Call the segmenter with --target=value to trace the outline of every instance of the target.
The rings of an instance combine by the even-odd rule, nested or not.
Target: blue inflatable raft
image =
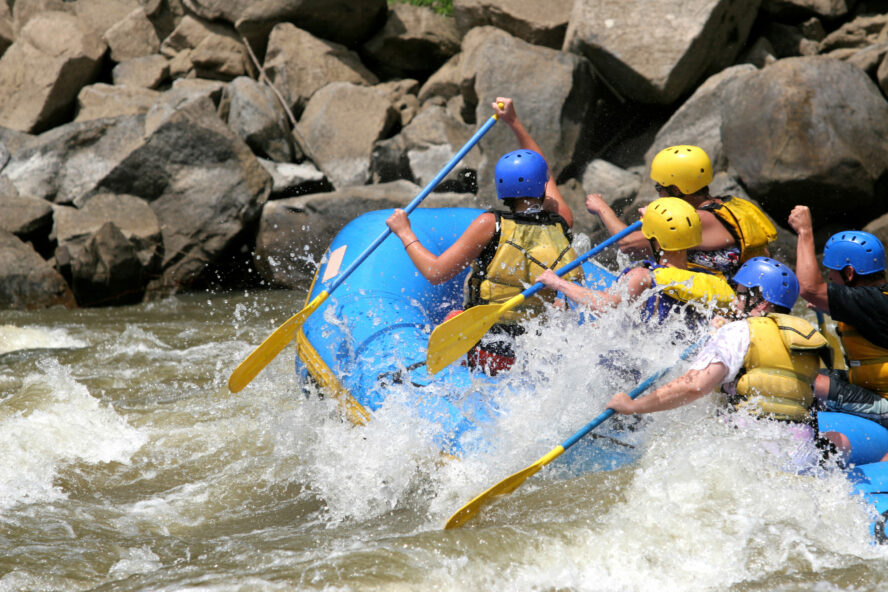
[[[484,393],[492,392],[497,380],[456,363],[433,376],[424,368],[429,333],[452,310],[462,308],[464,280],[468,270],[452,280],[437,286],[430,285],[416,270],[399,241],[394,235],[388,237],[305,322],[297,334],[297,371],[305,378],[309,377],[341,402],[349,419],[358,424],[364,423],[383,405],[394,384],[408,385],[418,392],[412,403],[415,413],[439,426],[442,451],[457,455],[463,450],[463,437],[482,422],[490,421],[496,411],[494,399]],[[888,430],[873,422],[853,415],[821,412],[818,416],[820,432],[839,431],[850,437],[853,450],[848,476],[857,491],[875,506],[880,515],[888,515],[888,462],[877,462],[888,448]],[[352,263],[385,228],[385,221],[393,210],[379,210],[362,215],[345,226],[332,241],[315,276],[306,301],[311,301],[327,282]],[[483,210],[470,208],[431,208],[415,210],[411,215],[412,228],[425,247],[438,255],[447,249]],[[588,261],[584,266],[588,283],[603,287],[611,284],[616,277]],[[874,523],[875,536],[885,543],[884,523]],[[614,468],[626,462],[625,454],[615,463],[602,462],[600,466]]]
[[[408,384],[417,389],[415,412],[441,427],[441,446],[448,453],[459,454],[462,436],[481,422],[488,421],[495,408],[491,397],[484,396],[485,386],[494,386],[497,380],[456,363],[433,376],[426,371],[425,362],[430,331],[452,310],[462,308],[464,282],[468,270],[446,283],[434,287],[417,272],[397,237],[391,235],[372,253],[306,321],[297,335],[297,371],[310,376],[329,393],[333,393],[341,402],[352,422],[363,423],[382,405],[393,384]],[[345,226],[332,241],[315,276],[307,301],[315,297],[324,283],[329,281],[356,259],[385,228],[385,221],[393,210],[379,210],[362,215]],[[451,245],[483,210],[471,208],[430,208],[415,210],[410,216],[413,230],[426,248],[439,255]],[[613,276],[598,266],[587,266],[588,274],[606,285],[613,281]]]

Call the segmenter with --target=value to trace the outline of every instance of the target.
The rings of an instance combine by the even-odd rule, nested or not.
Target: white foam
[[[21,327],[8,325],[0,325],[0,355],[16,351],[39,349],[52,349],[81,348],[87,345],[84,341],[72,336],[65,329],[55,329],[39,327]]]
[[[52,483],[60,468],[74,462],[93,464],[113,462],[128,463],[131,457],[146,442],[146,436],[130,426],[114,409],[91,396],[86,387],[75,380],[67,369],[54,360],[43,360],[38,363],[41,372],[25,376],[20,390],[7,397],[0,408],[0,511],[17,503],[35,503],[62,498],[66,494]]]

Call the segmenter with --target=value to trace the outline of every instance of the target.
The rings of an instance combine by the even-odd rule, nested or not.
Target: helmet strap
[[[659,244],[657,240],[653,238],[648,239],[653,254],[653,258],[655,262],[659,264],[661,260],[665,255],[665,251],[661,249]]]
[[[743,301],[743,308],[742,312],[744,317],[749,317],[754,309],[763,302],[765,301],[760,288],[756,287],[751,288],[747,288],[747,294]]]

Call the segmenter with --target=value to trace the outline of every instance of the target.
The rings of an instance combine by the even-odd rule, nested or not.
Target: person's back
[[[701,242],[687,253],[691,269],[720,273],[727,277],[732,277],[743,263],[756,256],[768,256],[768,245],[776,239],[776,228],[760,208],[748,200],[733,196],[713,197],[708,188],[714,177],[711,162],[705,151],[697,146],[681,145],[666,148],[657,153],[651,164],[650,176],[660,198],[671,197],[683,199],[695,208],[701,221]],[[598,194],[589,194],[586,201],[587,211],[599,216],[612,235],[624,229],[625,225]],[[622,251],[636,257],[648,257],[650,251],[641,233],[633,233],[619,242]]]
[[[545,272],[536,279],[554,290],[559,290],[572,300],[585,306],[593,312],[600,312],[623,301],[623,288],[630,302],[645,297],[643,318],[660,322],[679,311],[687,316],[688,323],[693,329],[715,312],[729,310],[736,295],[721,275],[689,270],[687,262],[687,251],[700,243],[701,225],[698,215],[690,204],[678,198],[659,198],[646,208],[642,217],[642,234],[649,243],[654,259],[641,262],[621,273],[615,287],[609,290],[591,290],[560,278],[554,273]]]
[[[732,402],[736,408],[743,408],[755,415],[795,422],[812,422],[814,417],[811,411],[814,398],[813,386],[822,364],[831,365],[831,356],[826,339],[806,320],[790,314],[800,290],[797,278],[787,266],[773,259],[765,257],[755,257],[744,264],[733,279],[739,289],[744,287],[742,314],[747,315],[746,322],[749,332],[749,343],[733,393]],[[749,313],[758,305],[757,298],[772,304],[772,309],[760,317]]]
[[[888,399],[888,285],[884,279],[885,261],[884,250],[876,237],[868,233],[853,231],[845,231],[832,236],[825,247],[823,265],[834,272],[839,281],[828,283],[827,291],[830,315],[838,322],[838,329],[849,369],[849,382],[873,391]],[[846,267],[853,268],[854,276],[842,275]]]
[[[494,210],[489,211],[496,217],[496,230],[494,236],[479,256],[472,262],[471,272],[466,281],[465,307],[506,302],[532,284],[535,278],[546,269],[555,269],[575,260],[578,256],[571,245],[572,235],[567,221],[557,213],[542,209],[541,204],[519,209],[515,208],[515,200],[530,197],[544,191],[548,176],[548,169],[544,159],[533,151],[519,150],[503,155],[496,165],[495,178],[498,199],[510,207],[508,211]],[[550,291],[540,291],[502,316],[500,323],[515,323],[526,317],[538,315],[555,296]],[[579,267],[567,274],[568,279],[580,282],[585,275]]]
[[[621,413],[647,413],[675,408],[702,397],[718,388],[729,394],[730,407],[757,417],[785,422],[789,428],[808,438],[814,438],[812,406],[813,400],[812,385],[818,373],[821,359],[829,358],[827,340],[807,321],[789,314],[799,292],[799,286],[793,271],[778,261],[765,257],[756,257],[745,263],[732,278],[737,286],[737,296],[744,319],[725,324],[716,332],[693,361],[685,375],[656,390],[646,397],[632,401],[621,392],[614,396],[608,406]]]
[[[697,210],[704,228],[704,236],[699,245],[689,253],[689,264],[703,269],[720,272],[729,277],[733,276],[742,264],[755,256],[768,256],[768,245],[776,239],[776,228],[762,211],[750,201],[734,196],[711,196],[709,188],[713,175],[711,162],[705,151],[697,146],[682,145],[664,148],[652,160],[650,177],[655,181],[659,194],[684,199]]]
[[[538,203],[527,207],[516,207],[517,202],[544,190],[548,176],[547,165],[540,155],[523,149],[506,154],[498,161],[495,172],[498,199],[509,205],[509,211],[491,210],[496,219],[496,230],[491,240],[471,265],[471,271],[466,280],[464,308],[468,309],[480,305],[505,303],[534,283],[537,276],[545,270],[554,270],[576,259],[577,255],[571,245],[572,235],[567,221],[557,213],[542,209]],[[478,345],[469,352],[468,363],[493,375],[512,366],[515,358],[513,339],[526,331],[520,322],[541,313],[554,301],[555,294],[542,289],[501,316]],[[581,266],[565,275],[569,280],[582,281],[584,276]]]
[[[438,256],[426,249],[412,230],[406,212],[397,208],[385,223],[399,239],[419,272],[431,283],[438,284],[454,278],[467,267],[473,268],[467,279],[466,306],[503,301],[520,292],[539,269],[554,267],[575,259],[576,255],[570,245],[571,239],[572,212],[558,189],[540,149],[518,118],[511,98],[499,97],[492,105],[498,117],[512,129],[521,148],[502,156],[495,169],[497,198],[508,206],[508,212],[490,211],[480,214],[454,243]],[[550,295],[542,294],[538,298],[526,300],[523,307],[493,327],[469,355],[468,363],[492,374],[510,367],[514,361],[513,338],[525,331],[518,321],[543,309],[542,300]],[[570,276],[582,280],[582,270],[578,268]],[[452,311],[449,317],[462,311]]]
[[[801,296],[818,310],[829,313],[837,323],[849,372],[837,370],[819,376],[815,385],[815,393],[827,409],[862,416],[888,426],[888,286],[885,282],[885,250],[878,238],[869,233],[858,231],[844,231],[831,236],[824,248],[823,266],[828,270],[828,282],[824,282],[816,259],[810,210],[805,206],[795,206],[789,217],[789,224],[797,233],[797,272],[801,286]]]

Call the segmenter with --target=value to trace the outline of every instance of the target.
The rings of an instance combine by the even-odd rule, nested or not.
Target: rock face
[[[352,187],[345,190],[285,199],[268,202],[263,210],[256,242],[255,265],[271,285],[283,287],[298,288],[310,281],[321,257],[335,234],[352,219],[366,212],[378,209],[400,207],[408,203],[421,191],[420,187],[404,180],[370,186]],[[472,194],[453,194],[443,193],[430,196],[424,205],[428,207],[480,207],[476,199]],[[312,228],[312,234],[305,233],[304,228]],[[380,235],[386,228],[379,228]]]
[[[814,211],[831,212],[835,223],[859,227],[884,211],[888,176],[888,104],[874,83],[858,67],[835,60],[812,57],[782,60],[753,75],[737,79],[726,94],[725,111],[721,130],[727,157],[752,196],[756,197],[776,218],[784,220],[792,203],[808,204]],[[836,208],[837,203],[854,204],[853,208]],[[740,97],[757,97],[755,104]]]
[[[623,96],[642,102],[669,103],[688,93],[701,78],[730,64],[744,45],[755,18],[759,2],[755,0],[689,0],[681,3],[647,2],[626,2],[622,0],[577,0],[574,4],[564,44],[566,50],[585,55]]]
[[[94,196],[81,208],[61,206],[56,209],[54,234],[58,244],[55,254],[61,272],[72,288],[77,302],[82,306],[134,303],[140,301],[150,280],[160,274],[163,248],[160,226],[157,218],[147,203],[137,197],[119,194],[99,194]]]
[[[550,0],[543,2],[532,0],[454,0],[453,5],[456,24],[460,31],[465,33],[474,28],[482,26],[492,26],[503,30],[534,45],[539,45],[557,49],[561,48],[571,13],[573,0]]]
[[[888,19],[880,3],[845,0],[690,0],[680,3],[629,0],[454,0],[452,17],[401,1],[367,0],[17,0],[0,6],[0,307],[93,306],[128,303],[186,290],[264,285],[305,288],[331,237],[350,219],[369,209],[404,206],[427,185],[492,114],[496,97],[513,97],[521,122],[541,150],[574,215],[576,232],[602,239],[601,222],[584,211],[586,193],[601,193],[627,223],[637,219],[637,208],[656,197],[648,173],[652,156],[670,144],[697,144],[709,152],[715,172],[712,192],[739,195],[759,202],[779,226],[797,202],[813,208],[818,240],[842,228],[874,228],[884,237],[888,205]],[[422,205],[496,206],[492,175],[499,156],[518,147],[515,135],[499,122],[460,160]],[[791,262],[793,234],[780,227],[779,254]]]
[[[0,308],[37,309],[61,305],[70,308],[77,305],[67,284],[60,274],[55,270],[31,247],[9,232],[0,230],[0,282]]]
[[[357,54],[342,45],[320,39],[288,23],[282,23],[273,29],[269,38],[268,49],[265,61],[265,68],[270,78],[282,93],[291,109],[296,113],[301,113],[306,103],[316,91],[330,83],[339,81],[367,85],[375,84],[379,79],[362,64]]]
[[[35,17],[22,28],[17,39],[0,59],[0,126],[27,132],[41,131],[63,121],[74,102],[81,87],[93,80],[98,73],[100,62],[107,48],[103,41],[91,31],[87,30],[77,18],[63,12],[48,12]]]
[[[370,178],[370,156],[374,142],[385,137],[395,124],[397,117],[392,105],[382,93],[371,87],[360,86],[345,82],[330,83],[316,92],[308,104],[299,125],[299,130],[316,162],[336,188],[365,184]]]

